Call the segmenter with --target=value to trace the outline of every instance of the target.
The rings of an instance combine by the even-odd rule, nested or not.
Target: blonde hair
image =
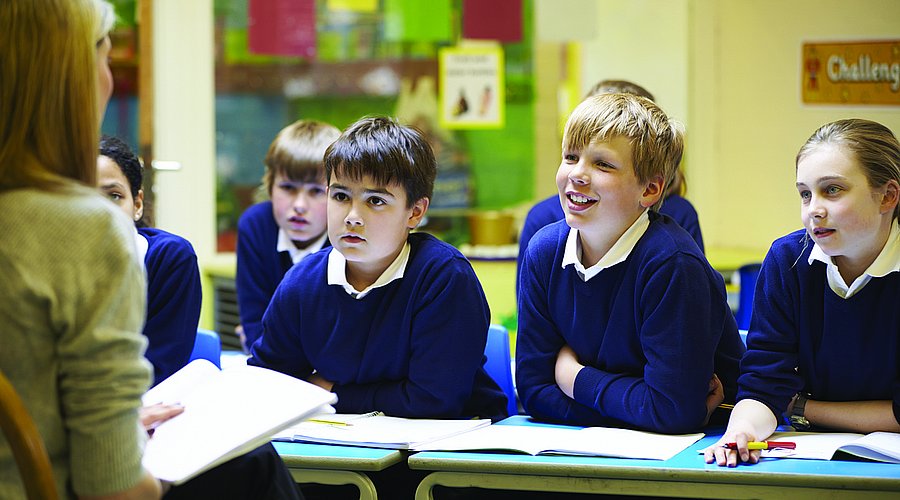
[[[307,183],[316,183],[323,182],[325,177],[324,163],[324,154],[329,145],[335,141],[341,134],[340,130],[329,124],[312,120],[298,120],[280,131],[271,144],[264,161],[266,168],[262,181],[268,194],[271,196],[275,175],[280,174],[293,181]]]
[[[890,129],[880,123],[863,119],[843,119],[823,125],[815,131],[800,149],[795,159],[795,168],[803,158],[822,145],[833,145],[847,150],[858,160],[871,188],[880,188],[893,179],[900,185],[900,143]],[[900,217],[900,203],[893,211],[893,219]]]
[[[658,176],[663,180],[663,193],[674,180],[683,152],[683,129],[680,124],[669,119],[662,109],[649,99],[628,93],[597,94],[589,97],[576,107],[567,121],[562,143],[562,151],[582,151],[591,143],[621,137],[628,139],[631,145],[631,153],[636,177],[643,184]],[[657,211],[663,198],[650,208]]]
[[[637,95],[655,101],[654,96],[647,90],[643,87],[633,82],[626,80],[619,80],[607,79],[596,83],[588,92],[585,98],[600,94],[615,93],[627,93]]]
[[[587,93],[586,98],[595,95],[609,93],[627,93],[637,95],[651,100],[655,102],[654,96],[645,88],[633,82],[626,80],[619,80],[607,79],[596,83]],[[685,176],[679,164],[671,183],[668,186],[663,197],[664,199],[674,195],[685,196],[687,189],[687,185]]]
[[[0,135],[0,191],[29,187],[56,189],[71,185],[71,179],[93,187],[96,172],[96,161],[99,130],[96,57],[97,42],[104,37],[112,22],[112,6],[99,0],[3,0],[0,7],[0,66]]]

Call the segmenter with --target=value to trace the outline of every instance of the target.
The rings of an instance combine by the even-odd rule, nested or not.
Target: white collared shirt
[[[134,229],[134,236],[137,249],[137,253],[138,261],[142,267],[145,267],[145,261],[146,255],[148,251],[149,245],[147,238],[138,232],[136,226]]]
[[[283,229],[279,229],[277,244],[276,248],[278,252],[288,252],[294,265],[305,257],[321,249],[327,237],[327,232],[324,233],[317,239],[304,249],[298,249],[288,235]]]
[[[900,272],[900,225],[895,218],[892,225],[891,231],[884,246],[879,254],[862,275],[858,277],[848,286],[845,282],[832,258],[824,253],[818,245],[814,244],[808,259],[809,264],[816,260],[826,263],[826,274],[829,287],[841,298],[848,299],[858,292],[874,277],[882,277],[894,272]]]
[[[578,229],[571,229],[566,242],[562,264],[563,268],[573,264],[581,279],[586,282],[604,270],[626,260],[637,243],[649,227],[649,217],[646,209],[623,234],[600,260],[589,268],[585,268],[580,259],[583,252]]]
[[[372,290],[386,285],[395,280],[403,278],[406,267],[408,263],[410,252],[410,245],[406,242],[396,258],[385,270],[374,283],[361,291],[357,291],[348,281],[346,275],[346,260],[343,255],[334,248],[329,252],[328,262],[327,279],[329,285],[341,285],[347,293],[357,300],[361,299]]]

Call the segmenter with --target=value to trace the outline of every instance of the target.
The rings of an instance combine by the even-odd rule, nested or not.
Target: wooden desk
[[[373,481],[364,473],[381,471],[403,460],[405,455],[396,450],[391,450],[343,446],[323,445],[274,441],[272,443],[297,483],[314,483],[330,485],[338,485],[353,484],[360,490],[360,500],[377,500],[377,493]]]
[[[564,456],[536,456],[490,453],[436,452],[417,453],[409,458],[409,468],[419,470],[434,471],[421,482],[416,493],[416,499],[432,499],[434,485],[459,488],[466,487],[527,491],[596,493],[649,496],[669,496],[703,498],[760,498],[821,499],[834,498],[872,499],[900,495],[900,465],[883,463],[784,459],[769,459],[758,464],[727,468],[705,463],[697,451],[715,443],[719,435],[709,435],[672,459],[663,461]],[[535,425],[524,415],[504,420],[500,425]]]

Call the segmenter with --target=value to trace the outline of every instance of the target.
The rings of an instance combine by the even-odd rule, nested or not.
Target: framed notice
[[[820,103],[853,105],[864,104],[887,105],[900,105],[900,40],[889,41],[816,43],[804,43],[802,51],[801,72],[802,98],[804,103]]]
[[[499,46],[448,47],[440,50],[440,120],[443,127],[449,129],[457,129],[500,128],[504,126],[505,114],[505,86],[503,52]]]

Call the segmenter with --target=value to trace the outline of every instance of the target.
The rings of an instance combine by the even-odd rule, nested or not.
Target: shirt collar
[[[604,270],[626,260],[640,239],[649,227],[649,219],[648,212],[646,209],[614,244],[606,254],[595,264],[589,268],[585,268],[581,262],[582,248],[578,229],[570,230],[566,243],[562,263],[563,268],[569,265],[573,265],[583,281],[586,282]]]
[[[137,251],[138,262],[143,266],[145,265],[145,261],[146,255],[148,251],[149,246],[149,242],[146,237],[139,233],[135,226],[134,231],[135,245],[136,243]]]
[[[403,278],[406,266],[409,260],[410,250],[410,244],[405,243],[399,254],[395,259],[385,270],[374,283],[361,291],[357,291],[348,281],[346,277],[346,259],[340,252],[333,248],[330,252],[328,258],[327,280],[329,285],[341,285],[347,293],[357,300],[361,299],[371,291],[377,288],[385,286],[395,280]]]
[[[314,253],[322,248],[327,237],[327,232],[325,232],[308,246],[303,249],[298,249],[288,235],[283,229],[279,229],[277,244],[276,248],[278,252],[288,252],[294,265],[308,255]]]
[[[826,255],[818,245],[814,244],[807,262],[811,264],[815,261],[820,261],[826,265],[826,275],[830,288],[839,296],[846,299],[858,292],[874,277],[883,277],[893,272],[900,272],[900,225],[896,219],[892,223],[891,231],[883,248],[876,258],[863,274],[848,286],[844,281],[837,267],[830,256]]]

